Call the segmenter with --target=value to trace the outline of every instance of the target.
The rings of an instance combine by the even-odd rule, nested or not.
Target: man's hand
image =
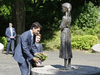
[[[33,60],[37,63],[38,62],[36,58],[33,58]]]
[[[12,36],[9,38],[14,39],[14,37]]]
[[[36,63],[37,68],[39,65],[40,67],[40,63]]]
[[[35,61],[35,64],[37,67],[40,66],[40,63],[38,63],[42,61],[35,58],[32,59]]]
[[[36,63],[41,62],[41,60],[34,58],[33,59]]]

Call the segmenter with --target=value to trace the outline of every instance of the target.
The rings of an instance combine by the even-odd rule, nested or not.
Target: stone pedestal
[[[0,44],[0,51],[1,53],[4,49],[4,46],[1,42]]]
[[[32,73],[32,75],[89,75],[93,74],[94,75],[99,72],[100,72],[100,68],[88,66],[81,66],[83,65],[79,66],[71,66],[75,69],[71,70],[60,70],[58,69],[62,67],[63,66],[58,66],[54,65],[56,66],[52,65],[46,65],[43,67],[36,67],[31,69]]]
[[[59,69],[53,67],[53,66],[48,65],[46,66],[38,67],[32,68],[32,69],[31,72],[32,70],[32,75],[54,75]]]
[[[97,52],[100,52],[100,44],[97,44],[93,46],[92,49]]]

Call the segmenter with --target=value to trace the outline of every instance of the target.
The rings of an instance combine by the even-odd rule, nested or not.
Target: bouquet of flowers
[[[41,62],[44,62],[42,61],[47,60],[47,55],[44,53],[38,52],[40,53],[37,53],[35,54],[35,58],[41,60]]]

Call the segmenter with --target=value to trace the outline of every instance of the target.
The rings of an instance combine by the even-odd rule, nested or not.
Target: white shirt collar
[[[32,30],[30,28],[31,34],[32,37],[33,35]]]

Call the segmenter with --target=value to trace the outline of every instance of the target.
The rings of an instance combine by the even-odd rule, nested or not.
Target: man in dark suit
[[[7,48],[6,53],[8,56],[9,51],[9,47],[11,43],[11,45],[12,54],[14,54],[14,40],[16,40],[15,36],[16,38],[16,33],[15,28],[12,27],[12,23],[9,23],[9,27],[7,28],[6,29],[5,35],[7,36]]]
[[[15,49],[14,59],[17,61],[21,71],[21,75],[28,75],[29,71],[30,71],[29,68],[29,63],[32,61],[37,62],[37,63],[41,61],[34,58],[34,53],[37,53],[37,49],[35,43],[35,35],[39,33],[42,27],[38,22],[36,22],[32,24],[31,29],[23,33],[20,37],[19,43],[18,44],[16,48]]]

